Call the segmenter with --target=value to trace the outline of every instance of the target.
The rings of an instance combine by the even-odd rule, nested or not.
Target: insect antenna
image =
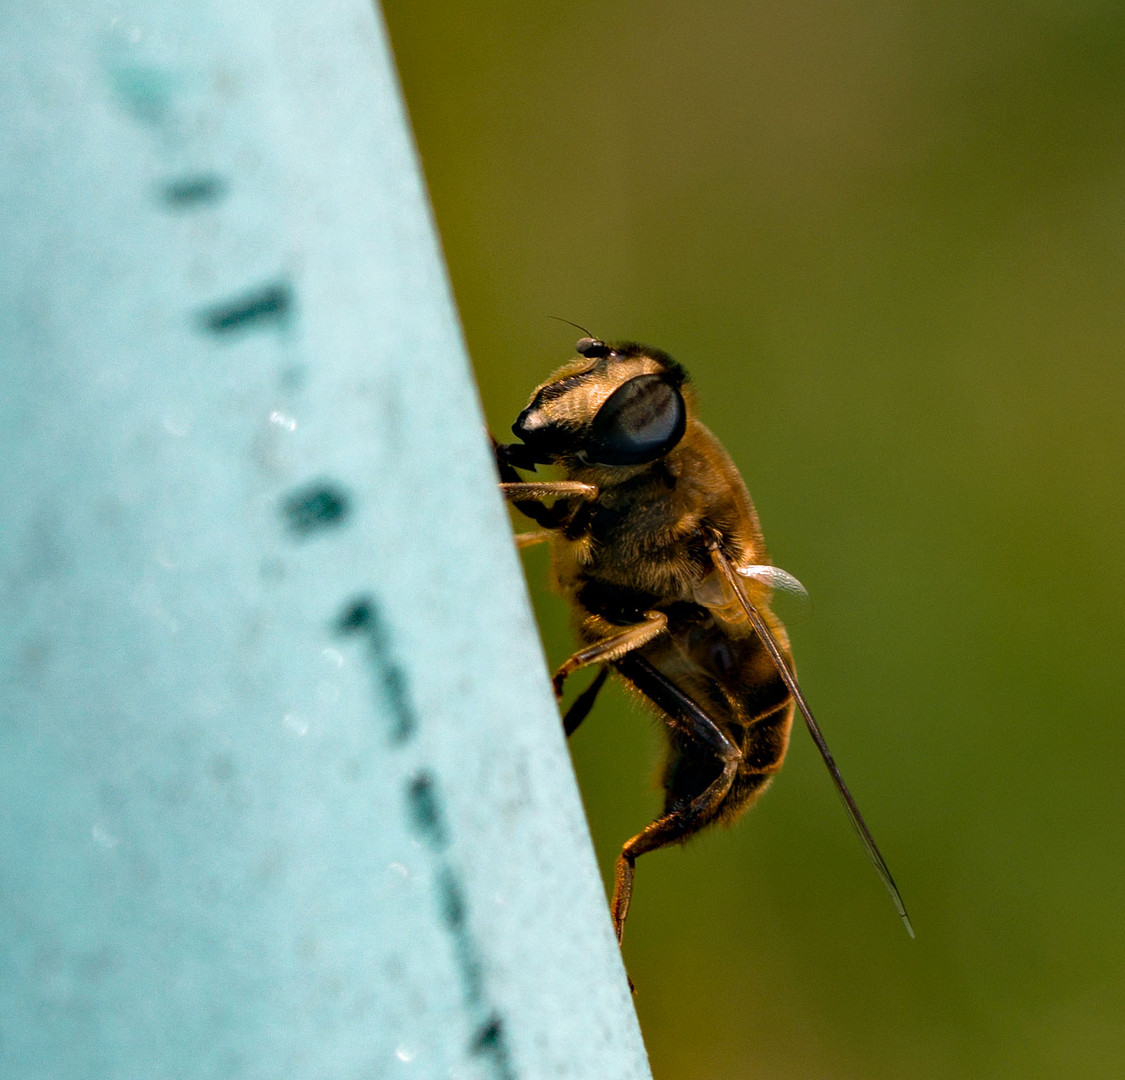
[[[582,332],[586,337],[597,340],[596,336],[584,327],[570,320],[561,317],[553,316],[546,316],[550,319],[564,323]]]
[[[719,537],[713,533],[710,546],[713,563],[733,591],[749,621],[771,657],[804,719],[807,728],[822,757],[845,807],[846,813],[873,865],[891,898],[909,936],[914,939],[914,930],[900,893],[889,870],[833,757],[821,730],[810,709],[797,680],[768,624],[746,594],[735,570],[719,548]]]

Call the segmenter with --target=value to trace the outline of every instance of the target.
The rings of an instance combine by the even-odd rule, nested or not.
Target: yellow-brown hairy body
[[[700,530],[705,521],[722,531],[725,555],[738,566],[769,563],[757,516],[746,488],[724,447],[702,423],[692,419],[682,440],[655,469],[634,470],[628,477],[597,467],[569,470],[568,479],[598,486],[598,497],[579,505],[567,528],[555,532],[551,540],[555,586],[573,605],[579,636],[590,645],[621,631],[621,604],[633,604],[638,615],[651,609],[667,615],[667,631],[635,650],[700,704],[742,754],[728,793],[678,841],[714,820],[729,821],[748,808],[780,768],[786,751],[793,712],[793,702],[777,669],[734,597],[718,580]],[[679,736],[673,727],[664,777],[666,811],[699,795],[700,779],[718,771],[712,756],[693,753],[693,739]],[[790,653],[784,629],[768,608],[765,588],[747,583],[789,658]],[[616,608],[603,602],[611,589]]]
[[[617,867],[611,915],[620,941],[632,894],[635,859],[644,853],[684,840],[715,821],[730,821],[755,802],[783,763],[795,708],[800,710],[845,803],[850,818],[907,926],[911,926],[892,878],[834,762],[795,678],[787,634],[769,607],[771,581],[790,577],[770,565],[757,515],[741,476],[715,436],[695,416],[695,403],[682,368],[667,354],[632,343],[613,345],[583,337],[576,357],[539,386],[512,428],[521,442],[495,448],[504,492],[514,505],[541,526],[523,542],[551,542],[555,584],[572,609],[583,646],[561,665],[553,678],[558,696],[568,675],[585,666],[599,666],[598,676],[567,710],[563,725],[569,736],[587,715],[609,671],[617,673],[656,709],[668,730],[668,755],[663,780],[665,799],[662,814],[623,846]],[[562,480],[524,480],[516,469],[534,472],[540,463],[560,469]]]

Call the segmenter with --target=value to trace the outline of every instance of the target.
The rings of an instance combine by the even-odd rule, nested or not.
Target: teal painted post
[[[645,1078],[649,1073],[494,474],[428,208],[378,15],[362,0],[77,0],[5,6],[0,14],[0,346],[3,350],[0,432],[2,622],[0,696],[0,1073],[7,1080],[390,1078]]]

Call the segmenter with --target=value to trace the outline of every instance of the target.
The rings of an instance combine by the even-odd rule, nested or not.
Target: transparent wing
[[[772,658],[804,719],[808,730],[821,755],[844,805],[847,815],[872,863],[889,894],[910,937],[914,938],[914,931],[899,890],[840,772],[791,668],[765,620],[749,598],[739,578],[758,579],[758,571],[768,571],[779,580],[788,579],[800,586],[796,578],[774,567],[756,566],[735,568],[722,553],[719,544],[721,537],[712,533],[711,555],[714,565],[734,592],[747,617]]]

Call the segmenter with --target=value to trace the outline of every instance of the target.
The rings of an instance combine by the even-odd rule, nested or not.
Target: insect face
[[[632,344],[613,348],[589,337],[579,342],[580,358],[558,371],[535,391],[530,403],[513,424],[512,431],[524,444],[522,459],[526,463],[617,466],[645,465],[667,454],[683,438],[687,423],[687,408],[681,388],[685,377],[682,368],[667,356]]]

